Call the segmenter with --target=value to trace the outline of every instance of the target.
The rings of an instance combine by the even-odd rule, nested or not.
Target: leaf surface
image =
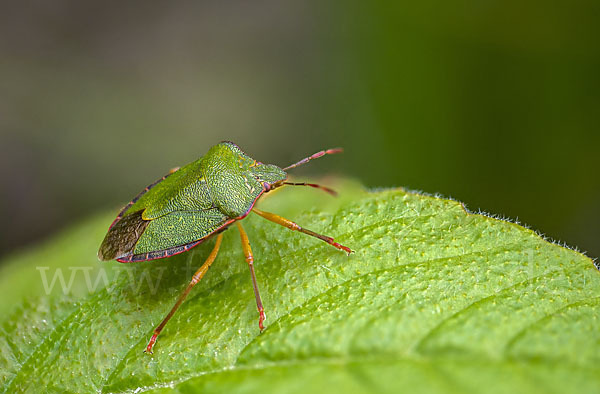
[[[139,263],[98,262],[94,255],[115,213],[94,217],[34,250],[8,259],[0,268],[2,331],[0,339],[0,381],[7,392],[177,392],[303,393],[308,390],[347,393],[400,392],[454,393],[503,392],[600,392],[600,274],[587,256],[548,242],[530,230],[505,221],[466,212],[458,202],[396,190],[366,192],[353,182],[340,182],[340,199],[332,199],[310,190],[289,187],[262,200],[259,208],[286,216],[305,227],[332,237],[356,251],[350,257],[318,240],[291,231],[251,214],[244,222],[255,256],[255,266],[267,317],[265,332],[260,333],[252,286],[235,227],[226,232],[218,259],[159,337],[153,357],[142,353],[152,332],[209,253],[214,240],[173,258]],[[63,291],[60,280],[51,281],[60,271],[67,291]]]

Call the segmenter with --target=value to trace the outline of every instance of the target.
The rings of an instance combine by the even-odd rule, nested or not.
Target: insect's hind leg
[[[303,233],[317,238],[339,249],[344,251],[350,255],[353,251],[349,248],[338,243],[333,241],[335,240],[331,237],[325,236],[304,228],[293,222],[278,215],[272,213],[261,211],[255,208],[251,209],[259,215],[266,219],[281,225],[295,231],[298,231]]]
[[[250,245],[249,240],[245,231],[243,227],[239,221],[236,222],[240,234],[242,245],[246,260],[249,266],[250,271],[256,300],[257,307],[259,314],[259,329],[262,331],[264,328],[263,323],[266,318],[263,306],[258,287],[253,264],[254,260],[253,254]]]
[[[214,248],[206,260],[193,276],[191,281],[186,288],[181,294],[175,304],[167,315],[157,327],[154,331],[153,335],[146,348],[145,352],[152,354],[152,349],[158,336],[161,332],[166,324],[172,317],[183,302],[191,290],[202,278],[206,273],[217,256],[221,243],[223,234],[219,233],[217,236]]]

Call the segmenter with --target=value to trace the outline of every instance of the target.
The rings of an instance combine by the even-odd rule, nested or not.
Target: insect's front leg
[[[257,307],[259,314],[259,327],[261,331],[264,329],[263,323],[266,318],[263,306],[258,287],[253,264],[254,260],[253,254],[250,245],[249,240],[246,233],[241,224],[240,221],[236,221],[239,230],[243,249],[245,256],[247,264],[248,263],[251,275],[256,301]]]
[[[333,246],[338,249],[344,251],[349,255],[354,252],[349,248],[334,241],[334,238],[316,233],[310,230],[304,228],[292,221],[275,214],[267,212],[261,211],[255,208],[251,210],[266,219],[283,226],[294,231],[298,231],[305,234],[315,237]]]

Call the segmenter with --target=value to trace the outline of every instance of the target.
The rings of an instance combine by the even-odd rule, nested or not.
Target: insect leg
[[[307,229],[303,228],[297,224],[278,215],[272,213],[261,211],[253,207],[253,211],[266,219],[281,225],[290,229],[304,233],[320,239],[337,248],[344,251],[349,254],[353,252],[351,249],[336,242],[335,243],[333,238],[319,234]]]
[[[218,234],[216,240],[214,248],[204,263],[196,272],[193,276],[191,281],[186,288],[181,294],[175,304],[167,315],[157,327],[154,331],[153,335],[147,346],[145,352],[152,354],[152,349],[156,341],[157,337],[161,332],[166,324],[174,314],[183,302],[191,290],[202,278],[206,273],[217,256],[222,239],[222,234]]]
[[[254,260],[253,255],[247,235],[240,222],[236,221],[239,230],[243,249],[250,271],[256,300],[257,307],[259,314],[259,327],[261,331],[264,329],[263,322],[266,319],[263,306],[258,287],[253,264]]]

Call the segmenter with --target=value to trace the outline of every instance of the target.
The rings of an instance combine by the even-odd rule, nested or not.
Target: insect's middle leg
[[[281,225],[295,231],[298,231],[303,233],[317,238],[339,249],[345,251],[349,256],[352,252],[351,249],[336,242],[335,243],[333,237],[326,236],[319,234],[307,229],[303,228],[294,222],[275,214],[267,212],[261,211],[255,208],[251,209],[259,215],[266,219]]]
[[[193,276],[191,281],[186,288],[181,294],[175,304],[167,315],[155,330],[152,337],[147,346],[145,352],[152,354],[152,349],[158,336],[161,332],[166,324],[174,314],[183,302],[191,290],[202,278],[206,273],[215,259],[219,250],[221,243],[223,234],[219,233],[217,236],[214,248],[204,263],[196,272]]]
[[[261,331],[264,329],[263,323],[266,318],[265,315],[263,306],[258,287],[253,264],[254,260],[253,254],[250,245],[249,240],[246,233],[241,224],[239,220],[236,223],[238,227],[240,234],[243,250],[250,270],[256,301],[257,307],[259,314],[259,327]]]

